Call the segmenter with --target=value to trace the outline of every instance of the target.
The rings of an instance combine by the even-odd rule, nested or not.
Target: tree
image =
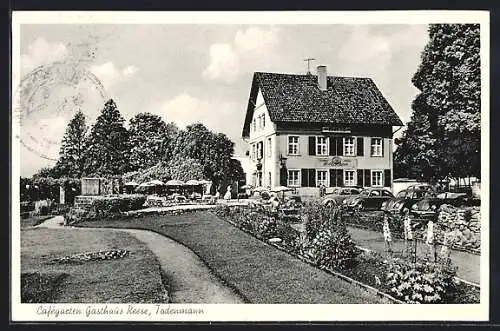
[[[114,101],[110,99],[105,104],[101,113],[97,118],[96,122],[92,127],[89,135],[86,140],[87,149],[85,155],[85,173],[88,175],[119,175],[125,173],[129,167],[129,148],[128,133],[124,125],[124,120],[119,111]]]
[[[228,181],[231,175],[231,162],[234,152],[234,144],[225,134],[219,133],[214,133],[209,130],[201,123],[197,123],[188,126],[177,134],[175,141],[171,144],[170,151],[166,154],[167,159],[171,154],[181,158],[190,158],[198,161],[203,167],[203,173],[204,177],[213,181],[216,186]]]
[[[395,163],[401,163],[400,171],[428,179],[432,178],[480,176],[480,96],[481,92],[480,79],[480,32],[478,24],[432,24],[429,28],[430,39],[421,56],[421,63],[412,80],[413,84],[421,91],[412,104],[413,114],[394,155]]]
[[[59,159],[55,167],[59,173],[61,175],[69,177],[77,178],[81,177],[84,171],[85,160],[84,156],[85,144],[85,136],[87,131],[87,127],[84,114],[80,111],[78,111],[68,125],[62,141],[59,155],[60,155]]]
[[[129,130],[130,156],[130,166],[131,170],[140,170],[150,168],[159,162],[162,158],[166,144],[168,144],[172,134],[168,129],[167,125],[160,116],[154,115],[150,113],[139,113],[130,120]]]

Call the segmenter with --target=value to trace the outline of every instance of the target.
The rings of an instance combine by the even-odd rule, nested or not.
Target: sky
[[[254,71],[303,74],[307,72],[306,58],[316,58],[311,64],[313,74],[317,65],[327,65],[328,75],[371,77],[405,124],[410,119],[411,103],[419,91],[410,82],[420,62],[420,55],[428,40],[427,25],[192,25],[160,25],[74,24],[32,25],[21,25],[20,46],[21,77],[26,77],[35,67],[82,57],[78,65],[94,74],[102,84],[105,96],[98,93],[93,83],[87,80],[71,86],[56,84],[35,93],[44,95],[45,108],[23,122],[20,133],[26,145],[21,145],[21,176],[30,176],[43,167],[55,164],[66,125],[79,107],[87,117],[88,124],[92,124],[102,108],[106,97],[113,98],[126,122],[137,113],[148,112],[160,115],[166,122],[174,122],[182,128],[191,123],[201,122],[211,129],[228,135],[235,143],[235,156],[243,156],[248,147],[240,137]],[[87,56],[87,50],[92,50],[92,57]]]

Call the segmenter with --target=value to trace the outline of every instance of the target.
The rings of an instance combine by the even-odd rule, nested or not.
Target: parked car
[[[342,206],[349,211],[353,211],[372,210],[380,210],[382,203],[394,197],[394,195],[388,189],[382,188],[368,188],[363,190],[357,195],[353,195],[344,200]]]
[[[436,197],[437,193],[435,189],[431,185],[427,184],[415,184],[417,185],[412,185],[405,189],[398,192],[395,197],[386,201],[382,203],[381,208],[384,212],[391,214],[403,214],[410,211],[413,205],[426,197]]]
[[[359,195],[362,189],[360,188],[343,187],[341,188],[336,188],[330,193],[325,196],[322,201],[322,204],[331,207],[336,205],[341,206],[344,200],[353,195]]]
[[[434,197],[425,197],[421,200],[412,205],[410,211],[410,215],[415,218],[422,219],[430,219],[435,220],[440,206],[444,204],[448,204],[453,206],[457,206],[469,205],[469,201],[468,197],[466,193],[458,193],[446,192],[437,195]]]

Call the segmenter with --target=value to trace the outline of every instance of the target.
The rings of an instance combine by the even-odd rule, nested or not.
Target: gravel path
[[[102,229],[80,228],[70,227],[79,231],[122,231],[130,234],[134,236],[139,240],[147,244],[149,248],[156,256],[166,276],[170,288],[168,289],[170,298],[173,303],[214,304],[220,303],[229,304],[243,303],[243,300],[228,287],[223,284],[193,252],[186,247],[171,239],[151,231],[130,229]],[[62,216],[58,216],[49,219],[36,227],[48,228],[71,228],[62,226],[64,220]]]

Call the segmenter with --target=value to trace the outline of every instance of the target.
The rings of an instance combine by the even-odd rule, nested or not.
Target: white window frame
[[[257,159],[262,159],[264,154],[263,152],[264,146],[264,145],[263,141],[260,141],[256,143],[257,147],[256,149],[257,151]],[[259,147],[260,145],[260,149]]]
[[[265,123],[266,125],[265,121],[266,123],[265,114],[260,115],[262,116],[262,129],[266,128],[265,127]]]
[[[269,136],[269,139],[268,137],[266,141],[267,143],[267,156],[270,157],[272,156],[272,140]]]
[[[370,177],[370,181],[371,187],[376,187],[380,188],[384,187],[384,171],[379,169],[372,169],[371,172]],[[377,173],[381,174],[380,175],[380,184],[378,185],[375,184],[373,180],[377,178],[373,175]]]
[[[288,169],[287,172],[287,186],[290,187],[300,187],[301,183],[301,170],[299,169]],[[296,183],[294,178],[291,182],[290,178],[291,179],[290,173],[292,172],[297,173],[297,178]]]
[[[344,137],[343,140],[343,156],[356,156],[356,138],[354,137]],[[348,145],[347,141],[348,139],[351,140],[352,138],[352,145],[350,142]],[[348,148],[352,148],[351,153],[346,153],[348,152]]]
[[[343,176],[343,186],[348,187],[353,187],[357,185],[357,179],[356,170],[350,169],[344,169]],[[347,174],[348,173],[352,173],[352,181],[348,181],[350,182],[348,185]]]
[[[268,172],[268,185],[271,186],[272,186],[272,173],[270,172]]]
[[[328,156],[329,154],[329,141],[328,137],[321,136],[317,136],[316,139],[316,155],[319,156]],[[319,141],[320,139],[324,139],[324,143],[319,144],[321,143]],[[324,150],[322,152],[322,150],[324,146]]]
[[[256,152],[255,143],[252,143],[251,146],[251,159],[254,160],[255,160],[256,156]]]
[[[257,121],[255,117],[252,122],[253,133],[254,132],[258,131],[257,130]]]
[[[290,135],[288,136],[287,137],[287,154],[289,155],[293,155],[297,156],[300,155],[300,136],[294,135]],[[290,146],[292,145],[296,145],[296,153],[290,153]],[[297,142],[295,143],[290,143],[290,139],[292,138],[297,138]]]
[[[373,157],[381,157],[383,156],[382,152],[383,148],[383,138],[379,137],[372,137],[370,143],[370,155]],[[381,143],[379,144],[374,144],[375,141],[379,141]]]
[[[328,169],[316,169],[316,186],[318,187],[320,186],[319,173],[325,173],[325,177],[324,181],[322,181],[324,186],[327,187],[329,187],[330,186],[329,181],[329,173]]]

